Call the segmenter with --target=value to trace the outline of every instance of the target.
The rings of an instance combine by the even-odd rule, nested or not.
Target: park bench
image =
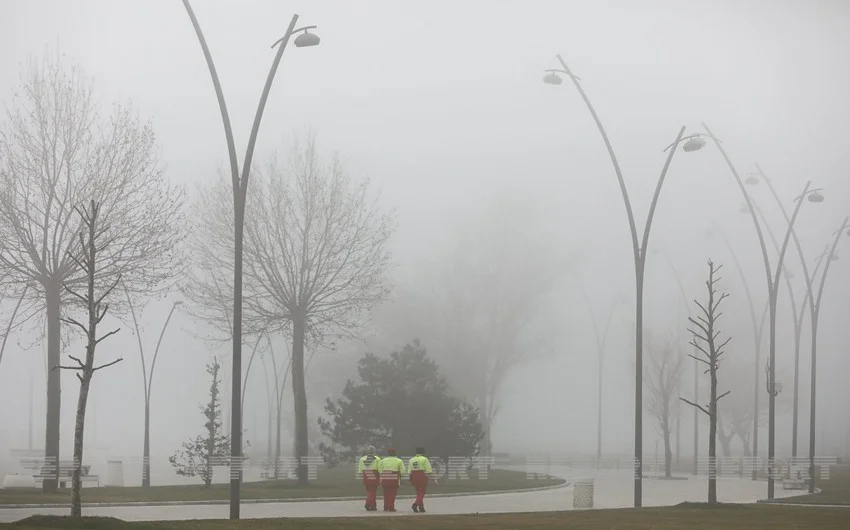
[[[806,489],[808,485],[808,481],[804,479],[800,478],[787,478],[782,481],[783,489],[788,490],[801,490]]]
[[[72,461],[60,461],[59,466],[59,488],[65,488],[72,480],[75,466]],[[55,477],[53,466],[42,466],[37,474],[33,475],[37,487],[46,479]],[[99,475],[89,475],[91,465],[81,465],[81,482],[95,482],[98,487],[100,486],[99,481]]]

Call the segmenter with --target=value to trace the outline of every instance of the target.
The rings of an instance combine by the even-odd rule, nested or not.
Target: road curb
[[[220,500],[196,501],[165,501],[143,502],[115,502],[83,503],[82,508],[123,507],[187,506],[229,505],[229,499]],[[566,480],[561,484],[531,488],[503,490],[429,494],[428,498],[461,497],[524,493],[528,493],[567,488],[572,484]],[[362,496],[348,496],[346,497],[317,497],[273,499],[242,499],[240,503],[244,505],[253,504],[264,504],[308,502],[362,501]],[[0,510],[47,508],[70,508],[70,503],[45,503],[43,504],[10,504],[0,505]],[[397,499],[410,499],[416,497],[413,495],[399,495]]]

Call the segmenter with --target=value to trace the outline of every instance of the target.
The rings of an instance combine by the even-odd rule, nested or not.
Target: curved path
[[[427,514],[505,513],[572,510],[573,486],[552,489],[524,492],[426,498]],[[409,499],[399,499],[397,506],[400,512],[365,514],[362,500],[297,501],[243,504],[241,510],[242,518],[305,517],[341,517],[364,516],[382,517],[410,514]],[[131,521],[204,519],[227,519],[230,508],[226,505],[169,505],[165,506],[112,506],[84,507],[83,514],[93,516],[109,516]],[[643,506],[674,505],[685,501],[704,502],[707,494],[707,479],[700,477],[689,477],[681,480],[644,479],[643,487]],[[628,508],[633,506],[633,481],[628,473],[604,472],[596,473],[594,508]],[[753,503],[766,497],[766,482],[719,477],[717,488],[719,502]],[[0,508],[0,522],[13,522],[35,514],[52,515],[67,515],[68,508]],[[549,469],[550,474],[567,478],[581,475],[564,467],[556,469]],[[777,497],[799,495],[799,492],[777,489]],[[439,493],[438,486],[433,488],[433,493]]]

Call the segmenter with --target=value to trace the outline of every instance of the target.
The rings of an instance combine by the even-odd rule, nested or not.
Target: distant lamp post
[[[846,216],[841,226],[834,234],[834,239],[828,254],[830,259],[825,260],[816,297],[810,286],[809,290],[811,318],[811,375],[810,390],[811,394],[810,401],[809,464],[809,475],[810,479],[809,488],[810,493],[815,493],[815,458],[816,400],[817,366],[817,341],[819,317],[826,279],[829,270],[830,264],[838,259],[836,252],[841,236],[849,228],[850,218]]]
[[[144,410],[143,464],[142,487],[150,487],[150,404],[152,384],[155,366],[162,341],[166,330],[173,314],[177,307],[184,303],[181,301],[175,301],[172,306],[163,325],[162,329],[155,347],[154,353],[151,361],[150,372],[148,373],[143,352],[141,335],[134,311],[132,313],[133,319],[136,329],[136,333],[141,357],[143,376],[145,405]],[[127,295],[128,303],[130,299],[129,294]]]
[[[768,436],[768,499],[774,499],[775,479],[775,399],[778,388],[775,381],[776,355],[776,322],[778,290],[787,246],[793,232],[793,228],[800,210],[805,198],[814,203],[823,202],[823,196],[819,193],[821,189],[811,189],[811,181],[807,182],[801,194],[795,200],[795,207],[792,215],[788,220],[788,225],[775,267],[771,265],[761,224],[753,207],[752,200],[740,175],[717,137],[713,135],[709,128],[703,122],[703,127],[708,135],[714,142],[727,164],[738,185],[746,203],[758,237],[763,259],[768,290],[769,312],[769,353],[767,386],[769,393]]]
[[[692,152],[700,149],[706,144],[699,133],[684,137],[686,127],[682,126],[673,142],[663,150],[669,152],[658,179],[643,230],[642,236],[638,234],[636,222],[623,175],[617,158],[606,131],[580,82],[580,78],[573,74],[559,54],[557,58],[563,68],[545,70],[544,83],[550,85],[560,85],[562,80],[559,74],[565,75],[572,81],[592,116],[608,152],[620,188],[626,211],[631,234],[635,276],[636,297],[635,316],[635,389],[634,488],[634,507],[640,507],[642,503],[642,459],[643,435],[642,424],[643,402],[642,390],[643,362],[643,298],[645,267],[651,225],[663,184],[674,155],[679,145],[683,143],[682,151]]]
[[[601,330],[595,315],[592,302],[586,291],[582,288],[582,294],[585,300],[595,335],[597,350],[597,444],[596,461],[597,469],[600,465],[602,454],[602,424],[603,372],[607,341],[614,314],[618,308],[624,301],[622,295],[618,294],[612,304],[609,312],[606,318],[604,326]]]

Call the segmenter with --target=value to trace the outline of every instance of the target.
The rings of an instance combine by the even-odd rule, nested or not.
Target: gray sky
[[[241,154],[274,51],[268,47],[283,34],[293,11],[300,14],[299,25],[318,24],[319,48],[288,48],[266,109],[256,159],[260,163],[277,150],[285,153],[292,137],[314,129],[324,152],[340,151],[355,174],[370,177],[400,218],[395,243],[398,279],[413,279],[467,214],[498,195],[521,192],[535,198],[553,244],[576,255],[561,307],[551,314],[570,330],[560,357],[518,368],[502,394],[506,404],[493,430],[496,450],[590,450],[594,443],[594,406],[595,358],[587,313],[576,286],[581,282],[596,301],[600,319],[616,292],[632,293],[631,251],[622,201],[604,146],[573,85],[543,85],[542,69],[558,67],[554,54],[561,53],[581,80],[606,127],[620,159],[641,225],[668,145],[682,124],[695,133],[704,120],[720,138],[741,172],[753,171],[756,161],[772,176],[789,209],[808,177],[828,196],[822,205],[805,204],[798,226],[809,256],[817,253],[849,210],[850,129],[850,5],[840,0],[498,1],[468,0],[461,2],[195,0],[194,7],[213,54],[224,89]],[[22,61],[57,48],[79,62],[93,79],[104,103],[131,99],[139,114],[154,124],[169,177],[191,189],[227,165],[224,137],[212,84],[190,22],[178,0],[126,0],[28,1],[0,0],[0,100],[9,102]],[[712,220],[722,225],[743,261],[760,305],[766,292],[753,228],[739,212],[741,196],[718,151],[710,145],[700,152],[676,154],[658,208],[651,244],[670,255],[692,297],[701,295],[707,257],[725,264],[735,348],[748,352],[751,341],[744,297],[731,261],[718,241],[703,238]],[[168,454],[202,425],[195,405],[206,393],[206,345],[192,336],[200,327],[186,315],[177,314],[164,344],[154,388],[154,453]],[[98,442],[117,454],[141,454],[142,387],[133,335],[127,330],[109,344],[126,361],[94,381]],[[833,404],[850,398],[842,377],[850,367],[839,332],[850,316],[847,262],[838,260],[832,269],[821,324],[821,395],[825,426]],[[606,363],[606,401],[613,404],[605,422],[611,451],[628,452],[632,426],[629,357],[629,305],[622,309]],[[679,292],[661,255],[652,255],[648,265],[648,325],[665,334],[681,329]],[[25,399],[27,354],[11,344],[0,368],[0,401]],[[0,448],[26,444],[26,410],[22,407],[0,421]],[[171,300],[152,304],[144,314],[146,348],[151,352]],[[77,384],[69,375],[63,379],[63,451],[69,446]],[[43,438],[43,374],[36,369],[36,441]],[[780,215],[763,188],[756,193],[781,233]],[[781,327],[783,363],[790,358],[788,327]],[[842,448],[847,415],[831,435]],[[796,253],[790,253],[790,268],[799,270]],[[265,395],[257,379],[257,400]],[[646,428],[647,447],[655,435]]]

